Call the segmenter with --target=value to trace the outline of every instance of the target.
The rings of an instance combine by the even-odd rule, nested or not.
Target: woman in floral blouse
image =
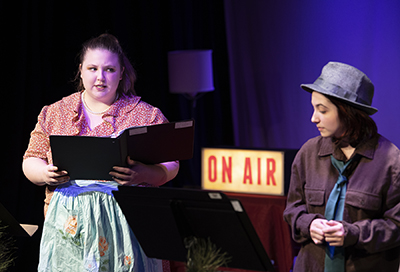
[[[85,42],[80,55],[80,63],[77,78],[79,85],[78,91],[49,106],[45,106],[39,115],[37,124],[32,132],[28,148],[24,156],[23,170],[27,178],[36,185],[46,185],[45,218],[40,251],[39,271],[162,271],[169,270],[167,263],[160,260],[147,258],[142,250],[114,198],[111,192],[122,185],[131,186],[159,186],[174,178],[179,170],[179,162],[167,162],[155,165],[147,165],[127,158],[129,167],[115,166],[110,175],[114,181],[70,180],[67,172],[52,164],[49,135],[112,136],[130,127],[157,124],[169,122],[159,109],[144,102],[134,92],[135,71],[123,52],[117,39],[109,34],[104,34]]]

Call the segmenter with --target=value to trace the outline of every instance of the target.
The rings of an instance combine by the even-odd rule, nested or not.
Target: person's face
[[[86,53],[83,61],[80,67],[82,81],[87,94],[93,99],[105,102],[113,101],[115,98],[118,85],[122,77],[123,70],[119,62],[118,55],[105,49],[95,49],[93,50],[89,49]]]
[[[343,133],[343,129],[339,118],[338,111],[337,107],[325,96],[319,93],[314,91],[312,94],[311,104],[312,104],[314,111],[311,120],[317,127],[322,137],[334,137],[332,136],[339,137]]]

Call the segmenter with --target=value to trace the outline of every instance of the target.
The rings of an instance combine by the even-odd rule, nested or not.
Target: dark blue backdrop
[[[349,1],[344,0],[334,1],[307,0],[303,1],[265,1],[261,0],[241,1],[225,0],[225,8],[231,81],[232,113],[236,145],[263,148],[298,148],[309,138],[319,134],[314,125],[310,122],[312,110],[310,103],[310,95],[299,87],[301,83],[311,83],[318,77],[323,66],[329,61],[338,61],[350,64],[365,72],[371,79],[375,86],[375,96],[372,104],[380,110],[373,117],[377,124],[379,132],[397,145],[400,145],[400,127],[397,121],[400,115],[398,108],[400,97],[399,87],[400,83],[400,2],[396,1],[363,0]]]

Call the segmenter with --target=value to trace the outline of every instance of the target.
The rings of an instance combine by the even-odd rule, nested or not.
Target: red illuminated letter
[[[245,160],[245,164],[244,175],[243,183],[246,184],[248,179],[250,185],[251,183],[252,185],[252,179],[251,166],[251,162],[249,157],[248,156]]]
[[[215,156],[210,156],[208,160],[208,177],[209,181],[214,182],[217,180],[217,161]]]
[[[232,183],[231,176],[232,178],[232,157],[229,157],[229,161],[228,165],[227,165],[225,157],[223,155],[222,160],[222,182],[225,183],[225,173],[228,177],[229,184],[230,183]]]
[[[257,177],[257,181],[258,185],[261,185],[261,160],[262,159],[258,158],[257,163],[257,171],[258,169]]]
[[[276,163],[274,159],[267,159],[267,185],[270,185],[270,178],[272,181],[272,185],[276,186],[276,182],[274,176],[274,174],[276,170]]]

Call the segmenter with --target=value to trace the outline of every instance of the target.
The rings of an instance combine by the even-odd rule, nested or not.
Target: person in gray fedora
[[[398,271],[400,254],[400,151],[394,144],[379,134],[375,123],[371,116],[378,111],[372,105],[374,86],[369,78],[360,70],[350,65],[338,62],[330,62],[323,67],[320,77],[311,84],[301,84],[302,88],[311,94],[311,103],[314,109],[311,120],[316,126],[320,135],[309,140],[301,147],[292,165],[292,172],[284,218],[291,228],[292,237],[301,247],[294,265],[294,271],[378,271],[383,268],[387,271]]]

